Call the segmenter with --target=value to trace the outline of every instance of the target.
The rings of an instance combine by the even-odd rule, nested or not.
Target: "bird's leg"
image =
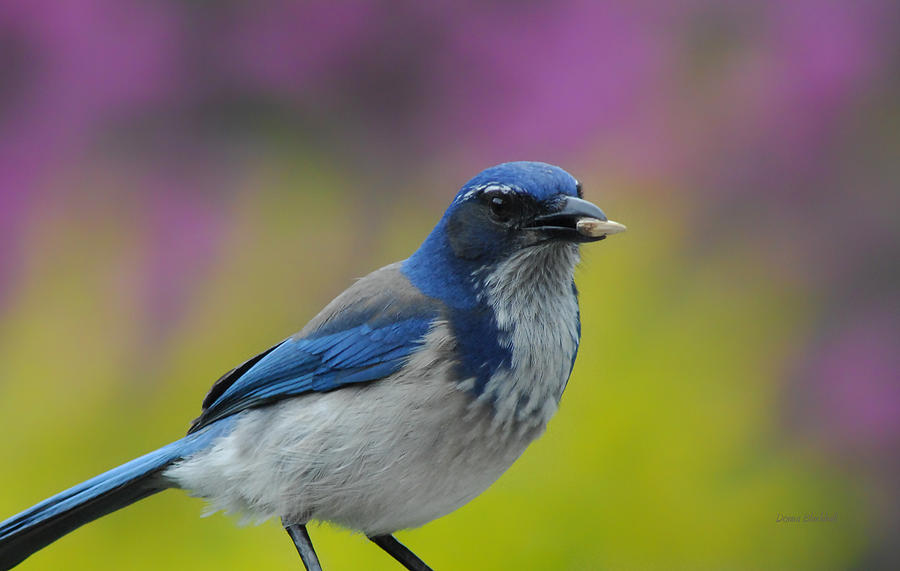
[[[434,571],[409,549],[390,534],[385,535],[371,536],[368,538],[380,547],[410,571]]]
[[[288,524],[283,521],[284,528],[292,539],[304,565],[307,571],[322,571],[322,569],[308,533],[305,524]]]

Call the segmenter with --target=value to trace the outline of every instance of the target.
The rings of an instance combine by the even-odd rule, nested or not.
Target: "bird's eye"
[[[514,200],[508,196],[499,194],[489,197],[489,206],[491,215],[493,219],[499,222],[508,222],[516,216],[518,209]]]

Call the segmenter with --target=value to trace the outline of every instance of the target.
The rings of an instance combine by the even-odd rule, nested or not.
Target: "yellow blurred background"
[[[580,1],[512,3],[231,3],[80,0],[67,3],[11,2],[0,8],[0,338],[0,519],[61,490],[183,435],[213,379],[293,332],[356,278],[413,252],[461,184],[486,166],[508,160],[541,160],[561,165],[584,183],[585,196],[630,230],[585,249],[576,279],[581,293],[583,340],[573,375],[550,429],[496,485],[460,511],[398,537],[436,569],[886,569],[898,566],[900,418],[896,166],[900,122],[896,7],[889,3],[754,2],[589,3]],[[203,502],[169,490],[80,529],[25,561],[20,569],[299,569],[297,554],[277,521],[243,528],[221,513],[202,520]],[[324,525],[310,531],[326,569],[398,569],[398,565],[361,537]],[[828,515],[829,521],[785,523],[778,516]]]

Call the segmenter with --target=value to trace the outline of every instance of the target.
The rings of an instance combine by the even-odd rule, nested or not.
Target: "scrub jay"
[[[214,509],[239,512],[257,520],[279,516],[309,571],[321,569],[305,526],[311,520],[332,522],[361,532],[411,571],[430,568],[391,535],[395,531],[419,526],[459,508],[489,487],[544,430],[557,408],[574,363],[580,336],[580,315],[573,277],[581,243],[597,241],[625,229],[583,198],[581,185],[561,168],[538,162],[512,162],[488,168],[464,185],[424,243],[408,259],[382,268],[357,281],[322,310],[300,332],[238,366],[215,382],[185,437],[47,499],[0,524],[0,568],[8,569],[75,528],[167,488],[180,488],[208,500]]]

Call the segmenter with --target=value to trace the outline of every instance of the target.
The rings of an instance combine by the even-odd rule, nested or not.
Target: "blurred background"
[[[460,186],[487,165],[521,159],[558,163],[584,182],[585,194],[630,231],[586,250],[577,278],[582,297],[583,340],[572,380],[548,432],[495,486],[469,506],[400,538],[437,569],[871,569],[900,567],[900,349],[897,180],[900,176],[900,14],[894,1],[592,2],[222,2],[156,0],[0,1],[0,432],[0,518],[182,435],[213,379],[296,330],[355,278],[412,253]],[[277,522],[241,529],[221,513],[202,521],[203,502],[169,491],[83,528],[24,562],[24,569],[299,569],[295,550]],[[311,531],[326,569],[399,569],[395,563],[359,536],[324,525]],[[809,515],[830,521],[779,524],[779,516]]]

